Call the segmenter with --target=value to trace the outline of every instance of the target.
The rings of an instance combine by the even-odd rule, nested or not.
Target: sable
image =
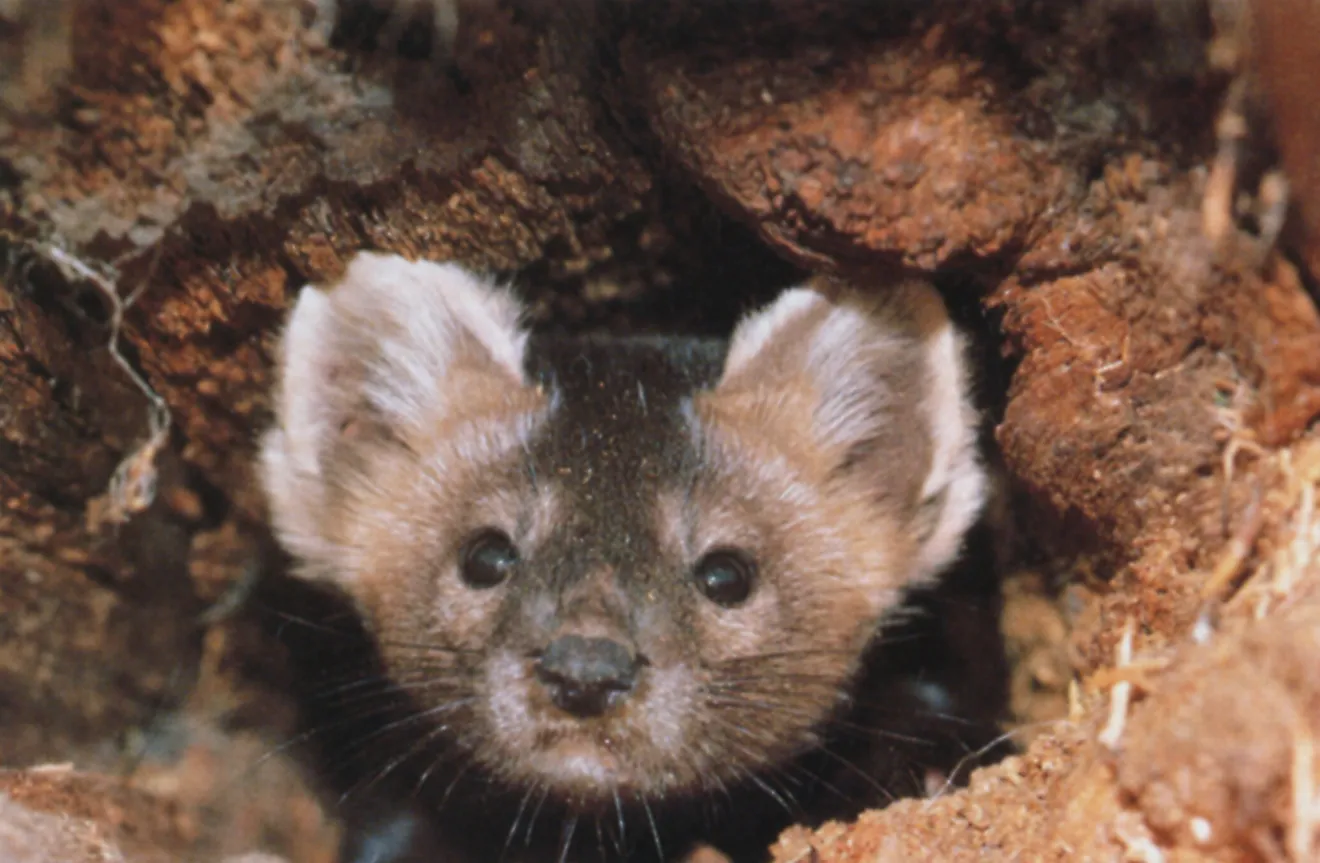
[[[911,589],[931,583],[955,558],[986,494],[960,340],[936,291],[919,281],[859,289],[829,278],[792,290],[741,323],[728,341],[676,338],[547,338],[528,336],[514,295],[459,267],[362,252],[336,286],[303,290],[281,340],[277,421],[262,443],[262,474],[277,534],[307,579],[335,585],[351,598],[379,649],[384,675],[407,693],[406,743],[397,760],[464,790],[431,817],[452,860],[675,857],[696,839],[722,843],[767,802],[793,812],[803,802],[784,778],[831,751],[869,653]],[[489,836],[461,829],[465,806],[489,819]],[[851,751],[876,748],[879,730]]]

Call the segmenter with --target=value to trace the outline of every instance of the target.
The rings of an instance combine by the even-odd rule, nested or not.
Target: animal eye
[[[746,553],[733,549],[719,549],[707,554],[698,561],[693,572],[697,586],[707,598],[719,605],[726,607],[738,606],[748,598],[754,585],[756,574],[756,564]]]
[[[495,587],[505,580],[519,559],[518,552],[511,539],[504,533],[496,529],[484,529],[469,538],[463,547],[460,559],[460,574],[464,582],[473,588],[482,589]]]

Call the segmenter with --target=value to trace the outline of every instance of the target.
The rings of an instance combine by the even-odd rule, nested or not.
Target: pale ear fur
[[[811,390],[810,437],[823,452],[845,457],[879,438],[887,443],[870,456],[873,465],[857,474],[880,485],[892,478],[896,484],[913,486],[914,498],[909,500],[910,527],[920,538],[910,577],[917,581],[928,579],[950,564],[958,554],[966,531],[978,517],[986,494],[986,476],[977,451],[976,414],[970,398],[963,343],[935,289],[922,282],[906,282],[865,296],[849,291],[829,297],[813,287],[788,290],[772,305],[745,318],[735,330],[716,394],[742,391]],[[920,476],[905,475],[916,463]]]
[[[943,569],[955,560],[961,548],[966,532],[979,517],[987,495],[987,476],[977,448],[977,416],[969,391],[969,377],[966,367],[966,345],[948,318],[925,341],[925,356],[930,387],[923,402],[924,413],[932,431],[934,445],[929,470],[922,490],[923,500],[935,508],[927,525],[929,531],[923,543],[921,565],[926,574],[933,574]]]
[[[279,342],[274,425],[262,440],[261,473],[277,531],[294,554],[313,558],[322,548],[319,522],[326,492],[327,457],[348,425],[361,419],[398,432],[401,439],[445,417],[451,377],[468,372],[503,378],[511,388],[524,382],[523,357],[527,335],[520,325],[521,307],[509,294],[453,263],[409,262],[395,255],[361,252],[352,259],[340,281],[326,289],[307,285],[300,293]]]

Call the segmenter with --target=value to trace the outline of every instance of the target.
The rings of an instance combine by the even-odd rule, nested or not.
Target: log
[[[1303,818],[1281,815],[1294,749],[1260,753],[1252,772],[1216,760],[1196,810],[1169,778],[1197,756],[1159,720],[1188,702],[1219,711],[1239,685],[1297,712],[1299,740],[1315,730],[1311,600],[1315,574],[1283,554],[1312,535],[1306,501],[1317,478],[1310,422],[1320,413],[1320,316],[1316,313],[1315,128],[1304,111],[1283,0],[1255,4],[1264,52],[1256,52],[1245,3],[1094,1],[1079,4],[891,3],[869,11],[819,0],[694,3],[464,4],[452,65],[428,57],[425,29],[382,46],[378,12],[348,12],[327,41],[315,26],[321,4],[296,0],[17,0],[0,4],[0,41],[22,48],[0,62],[0,753],[10,768],[66,760],[142,791],[141,757],[171,739],[177,780],[191,751],[252,752],[259,715],[276,735],[293,727],[267,636],[234,614],[270,556],[252,459],[268,408],[274,330],[300,286],[332,277],[360,247],[459,261],[520,279],[543,326],[650,328],[671,320],[712,332],[807,269],[931,276],[987,344],[982,379],[1027,547],[1051,574],[1034,593],[1067,621],[1068,670],[1082,679],[1112,666],[1126,631],[1167,676],[1142,678],[1153,697],[1134,703],[1128,758],[1097,742],[1113,683],[1074,701],[1077,723],[1049,728],[1025,755],[977,776],[970,791],[867,815],[860,826],[786,835],[778,859],[848,860],[860,835],[919,859],[959,859],[969,826],[1017,856],[1151,847],[1244,850],[1266,833],[1308,851]],[[259,801],[225,853],[268,850],[295,860],[326,860],[328,810],[305,788],[280,791],[306,813],[306,827],[277,849],[257,847],[275,802]],[[1237,198],[1261,202],[1274,133],[1299,213],[1275,236],[1269,211],[1238,212]],[[1255,732],[1277,734],[1277,715],[1229,732],[1179,712],[1188,737],[1246,752]],[[206,793],[184,798],[157,775],[159,787],[133,806],[204,808]],[[1230,587],[1251,576],[1265,586],[1234,605],[1204,591],[1212,576]],[[1216,121],[1240,91],[1247,131],[1216,135]],[[1273,634],[1252,621],[1285,600],[1294,607]],[[1226,647],[1187,646],[1190,636],[1221,625]],[[0,825],[37,823],[0,797]],[[212,839],[166,835],[156,851]],[[1210,47],[1228,44],[1236,61],[1217,65]],[[177,739],[177,716],[203,717]]]

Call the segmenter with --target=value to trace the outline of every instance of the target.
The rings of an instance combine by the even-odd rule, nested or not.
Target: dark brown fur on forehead
[[[720,372],[726,345],[721,340],[703,339],[590,337],[586,338],[534,337],[529,345],[528,373],[553,394],[557,405],[532,441],[529,463],[533,475],[553,484],[560,494],[560,511],[573,523],[563,525],[570,541],[574,531],[590,531],[589,543],[570,542],[579,555],[592,552],[617,558],[580,562],[623,566],[635,561],[622,559],[647,554],[647,537],[654,533],[654,508],[658,490],[678,484],[695,469],[696,455],[685,406],[696,392],[714,384]]]

